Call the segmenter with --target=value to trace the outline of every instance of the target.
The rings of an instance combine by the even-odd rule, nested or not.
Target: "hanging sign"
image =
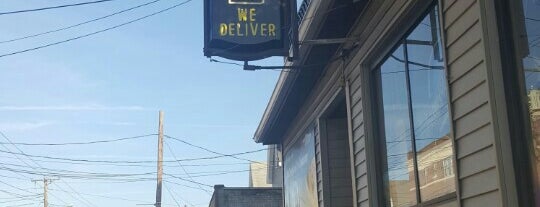
[[[291,7],[290,0],[205,0],[204,4],[205,26],[205,41],[204,54],[209,57],[216,56],[234,60],[247,61],[262,59],[272,56],[288,56],[290,43],[289,36],[291,17]]]

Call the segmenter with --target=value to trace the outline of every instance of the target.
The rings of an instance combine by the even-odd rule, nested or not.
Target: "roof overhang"
[[[258,143],[269,144],[281,144],[284,135],[289,128],[314,86],[323,74],[327,65],[333,61],[340,44],[333,44],[313,45],[300,45],[300,56],[294,62],[286,62],[285,65],[299,66],[304,65],[315,65],[317,66],[300,69],[293,69],[292,72],[282,71],[254,136],[254,141]],[[321,1],[312,1],[318,5],[312,5],[300,27],[300,40],[343,38],[347,35],[365,3],[355,3],[351,0],[323,0]]]

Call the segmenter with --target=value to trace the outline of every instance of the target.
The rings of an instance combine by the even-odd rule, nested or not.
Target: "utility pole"
[[[157,182],[156,197],[156,201],[155,206],[157,207],[161,207],[162,189],[162,182],[163,164],[162,166],[163,160],[163,119],[164,113],[163,111],[159,111],[159,119],[158,140],[158,152],[157,173]]]
[[[52,182],[52,179],[43,178],[43,180],[33,180],[33,182],[43,182],[44,197],[43,198],[44,207],[49,207],[48,200],[48,184]]]

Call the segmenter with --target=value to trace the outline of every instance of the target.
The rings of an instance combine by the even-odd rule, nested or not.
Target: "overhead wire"
[[[189,178],[192,181],[197,184],[200,189],[204,191],[204,190],[201,185],[200,183],[196,182],[193,178],[188,172],[182,165],[182,163],[178,161],[179,162],[177,162],[180,167],[181,167],[184,172]],[[176,156],[170,147],[167,142],[164,142],[168,149],[171,154],[175,160],[179,160],[176,157]],[[205,191],[206,192],[209,194],[209,192]]]
[[[108,2],[116,0],[98,0],[94,1],[85,2],[70,4],[54,6],[50,7],[46,7],[33,9],[29,9],[13,11],[5,12],[0,12],[0,15],[16,14],[23,13],[39,11],[55,9],[70,7],[86,5],[93,4]]]
[[[29,193],[33,194],[34,192],[29,191],[18,187],[10,184],[1,180],[0,179],[0,183],[1,183],[14,189],[16,189],[23,192],[28,193]]]
[[[24,153],[17,145],[11,145],[14,146],[19,152],[18,154],[23,155],[32,162],[36,165],[43,168],[43,167],[29,156]],[[75,193],[81,197],[83,202],[81,202],[87,206],[96,206],[92,204],[92,203],[85,200],[80,195],[80,194],[69,185],[66,182],[66,186],[71,189]],[[8,137],[1,131],[0,130],[0,135],[6,140],[10,143],[13,143],[9,137]],[[66,204],[68,203],[63,200],[63,199],[56,197],[55,198]],[[35,169],[35,166],[29,165],[28,163],[24,162],[22,163],[24,163],[28,166]],[[77,200],[81,200],[70,194],[68,194]],[[9,152],[12,152],[9,149],[8,149]],[[13,152],[11,153],[15,154],[17,153],[13,153]],[[1,145],[4,146],[4,144]]]
[[[156,172],[125,173],[98,172],[90,172],[67,170],[58,170],[46,168],[42,171],[31,170],[15,168],[1,167],[0,166],[0,170],[5,171],[17,172],[22,173],[34,175],[46,176],[51,177],[61,177],[67,179],[103,179],[118,180],[115,178],[138,177],[138,176],[155,175]],[[266,170],[268,167],[262,167],[260,168],[251,169],[245,170],[236,170],[214,171],[205,171],[193,172],[189,173],[189,177],[202,177],[218,175],[229,174],[235,173],[252,171],[259,170]],[[128,179],[131,181],[135,180],[142,180],[155,179],[153,178],[148,178],[145,177],[141,178]],[[16,167],[22,165],[10,164]]]
[[[129,201],[134,202],[147,202],[147,201],[131,199],[120,197],[115,196],[101,195],[96,194],[80,193],[87,196],[98,197],[110,199],[117,200]],[[50,190],[65,192],[65,191],[53,188],[53,189]]]
[[[67,161],[50,160],[40,159],[34,159],[36,160],[43,163],[56,163],[74,165],[82,165],[89,166],[87,165],[100,166],[105,166],[126,167],[144,167],[153,168],[157,167],[154,165],[134,164],[111,163],[94,163]],[[246,165],[251,163],[250,162],[239,162],[235,163],[219,163],[197,164],[183,164],[184,167],[200,167],[221,166]],[[0,154],[0,158],[15,159],[17,159],[9,156],[1,156]],[[176,165],[170,165],[164,164],[164,167],[179,167]]]
[[[35,205],[35,203],[27,203],[23,204],[11,205],[4,206],[7,207],[19,207],[24,206]]]
[[[174,195],[168,187],[169,186],[165,185],[164,186],[173,200],[177,205],[179,207],[181,207],[180,203],[177,201]]]
[[[76,145],[82,145],[95,144],[106,143],[122,141],[129,140],[144,138],[152,136],[156,136],[158,134],[145,134],[147,135],[143,135],[128,137],[120,138],[105,140],[100,140],[84,142],[76,142],[56,143],[30,143],[16,142],[12,143],[4,142],[0,142],[0,144],[9,144],[27,146],[55,146]]]
[[[38,167],[27,164],[25,165],[32,169],[31,171],[14,169],[5,167],[0,169],[6,170],[17,173],[24,173],[32,175],[53,176],[63,177],[69,179],[103,179],[108,180],[112,179],[117,180],[116,178],[123,178],[131,176],[142,176],[155,174],[155,172],[143,174],[114,174],[106,173],[84,172],[61,170],[45,168],[30,157],[35,157],[47,159],[57,159],[73,161],[92,162],[102,162],[97,160],[67,159],[69,158],[57,158],[46,156],[32,155],[24,153],[22,150],[18,149],[16,145],[47,145],[45,146],[66,145],[91,144],[118,141],[129,139],[135,139],[134,137],[105,140],[101,140],[86,142],[56,143],[15,143],[5,137],[8,142],[2,142],[0,144],[3,146],[9,142],[19,150],[19,152],[14,152],[8,149],[5,151],[0,149],[0,152],[11,154],[16,156],[21,155],[25,156],[30,160],[34,162]],[[174,160],[169,160],[164,162],[178,162],[188,175],[188,178],[184,178],[171,174],[165,174],[166,176],[193,183],[198,185],[197,189],[210,193],[210,192],[201,186],[212,187],[211,185],[206,184],[193,180],[194,177],[212,176],[240,172],[245,172],[245,170],[239,171],[230,171],[204,172],[188,173],[184,166],[179,163],[181,161],[188,161],[214,159],[224,157],[232,157],[234,156],[264,151],[268,149],[263,149],[232,154],[226,154],[214,151],[207,148],[189,143],[180,139],[176,138],[176,140],[197,148],[219,155],[218,156],[182,159],[176,159],[176,155]],[[136,179],[125,180],[131,182],[152,180],[152,178],[134,178]],[[195,164],[194,166],[210,166],[213,164]],[[153,136],[156,134],[147,135],[135,136],[138,138],[145,136]],[[228,165],[230,164],[219,163],[215,163],[212,165]],[[6,164],[21,167],[25,167],[22,165],[18,165],[6,163]],[[127,162],[141,163],[141,161],[126,161]],[[43,171],[36,171],[36,167],[45,170]],[[246,163],[230,163],[233,164],[248,164],[252,162]],[[169,149],[173,154],[171,147],[166,143]],[[155,161],[142,161],[143,162],[150,162],[155,163]],[[79,192],[80,199],[84,198]],[[247,161],[251,161],[251,160],[240,158]],[[119,161],[110,161],[114,163]],[[76,191],[72,187],[71,190]],[[196,173],[196,176],[191,175]],[[67,163],[72,164],[72,162],[68,162]]]
[[[261,164],[266,164],[260,162],[244,158],[239,157],[235,155],[230,155],[218,152],[205,147],[200,146],[186,141],[182,139],[174,137],[168,135],[164,135],[164,137],[178,141],[192,147],[200,149],[217,155],[229,157],[239,160],[245,161],[258,163]]]
[[[64,158],[47,156],[39,155],[33,155],[19,152],[15,152],[0,150],[0,152],[5,153],[17,155],[23,155],[27,157],[38,158],[50,159],[55,160],[60,160],[77,162],[100,163],[155,163],[158,162],[153,160],[137,161],[123,161],[101,160],[78,159]],[[259,152],[267,150],[268,149],[258,149],[260,150],[256,150],[243,152],[231,154],[227,154],[218,156],[203,157],[195,158],[190,158],[175,160],[165,160],[162,162],[169,162],[188,161],[207,160],[233,156],[239,155],[248,154]]]
[[[168,175],[169,176],[177,179],[180,180],[193,183],[212,188],[214,186],[207,184],[203,183],[195,181],[194,181],[180,177],[170,174],[164,173],[164,175]],[[211,192],[207,190],[202,188],[200,189],[207,192]]]
[[[196,190],[201,190],[207,192],[207,190],[206,189],[202,189],[198,187],[191,186],[179,183],[170,181],[171,180],[165,180],[162,182],[173,184],[179,186],[188,188]]]
[[[132,7],[122,10],[103,16],[86,21],[75,24],[68,26],[46,31],[20,37],[10,39],[6,40],[0,41],[0,44],[18,41],[31,38],[53,33],[66,30],[80,26],[94,22],[114,16],[120,14],[130,11],[135,9],[153,4],[162,0],[155,0],[149,2]]]
[[[82,35],[75,37],[47,44],[31,48],[21,50],[9,53],[7,53],[0,55],[0,59],[1,58],[18,54],[36,50],[53,46],[65,43],[84,38],[105,32],[111,30],[127,25],[134,23],[139,21],[162,13],[171,10],[175,8],[186,4],[194,0],[186,0],[182,2],[166,8],[158,11],[138,18],[110,27],[100,30]]]

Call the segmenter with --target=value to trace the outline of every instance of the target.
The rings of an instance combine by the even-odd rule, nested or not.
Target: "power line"
[[[200,190],[207,192],[209,192],[205,189],[200,189],[202,188],[187,185],[174,182],[173,182],[169,180],[164,180],[165,183],[168,183],[176,185],[183,187],[186,187],[191,189]]]
[[[14,14],[31,12],[39,11],[55,9],[62,8],[78,6],[91,4],[102,3],[112,1],[116,1],[114,0],[98,0],[96,1],[84,2],[72,4],[63,5],[48,7],[32,9],[20,10],[17,11],[1,12],[0,15],[2,15]]]
[[[147,135],[142,135],[129,137],[121,138],[106,140],[100,140],[85,142],[77,142],[57,143],[20,143],[22,142],[16,143],[18,142],[12,143],[4,142],[0,142],[0,144],[11,144],[15,145],[32,146],[55,146],[76,145],[82,145],[95,144],[106,143],[122,141],[129,140],[137,139],[158,135],[156,134],[145,134]]]
[[[146,201],[130,199],[119,197],[112,196],[100,195],[95,194],[81,193],[83,195],[91,196],[95,197],[99,197],[104,198],[118,200],[128,201],[137,202],[146,202]],[[58,191],[65,192],[67,191],[55,189],[51,189],[51,191]],[[67,193],[69,193],[68,191]]]
[[[25,156],[36,165],[42,168],[44,168],[43,167],[29,156],[24,153],[17,145],[11,145],[13,146],[20,152],[18,153]],[[64,182],[73,192],[80,196],[83,200],[81,200],[83,204],[87,206],[95,206],[90,202],[84,199],[79,193],[66,183]],[[10,143],[13,143],[4,133],[0,131],[0,135]],[[64,200],[53,195],[56,198],[62,202],[66,204],[68,203],[64,201]],[[34,169],[35,169],[35,167],[30,165],[27,163],[23,161],[26,165]],[[72,197],[78,200],[80,200],[74,196],[70,194],[68,194]],[[14,154],[16,153],[12,152],[8,149],[8,151]],[[3,144],[1,145],[5,147]],[[86,204],[89,203],[90,205]],[[59,188],[61,188],[60,185]]]
[[[200,189],[203,190],[204,190],[201,185],[200,183],[196,182],[195,181],[193,178],[188,172],[182,165],[180,162],[177,162],[178,164],[189,178],[192,181],[197,184]],[[173,156],[174,159],[179,160],[176,157],[176,156],[166,141],[165,144],[166,144],[168,149]],[[209,193],[208,191],[207,193]]]
[[[36,50],[49,47],[76,40],[91,36],[115,29],[129,24],[134,23],[139,21],[156,15],[170,10],[183,5],[192,1],[194,0],[187,0],[180,3],[174,5],[165,9],[161,10],[158,11],[133,20],[104,29],[89,33],[79,36],[52,43],[47,44],[32,48],[22,50],[10,53],[8,53],[0,55],[0,58],[14,55],[27,52]]]
[[[23,155],[29,157],[40,158],[56,160],[60,160],[77,162],[100,163],[155,163],[156,161],[147,160],[145,161],[122,161],[100,160],[78,159],[64,158],[47,156],[27,154],[23,152],[18,152],[20,153],[15,152],[0,150],[0,152],[5,153],[17,155]],[[248,154],[259,152],[267,150],[268,149],[260,149],[258,150],[249,151],[231,154],[226,154],[218,156],[204,157],[195,158],[191,158],[175,160],[167,160],[162,162],[166,162],[190,161],[205,160],[214,159],[239,155]]]
[[[13,205],[4,206],[7,207],[19,207],[24,206],[35,205],[35,203],[27,203],[23,204]]]
[[[84,165],[105,166],[126,167],[144,167],[155,168],[155,165],[133,164],[111,163],[84,163],[69,161],[48,160],[42,159],[34,159],[37,161],[44,163],[57,163],[75,165]],[[200,167],[221,166],[246,165],[251,163],[250,162],[239,162],[235,163],[219,163],[197,164],[183,164],[184,167]],[[0,156],[0,158],[2,158],[17,159],[12,157],[7,156]],[[164,167],[179,167],[176,165],[164,165]],[[2,164],[1,162],[0,165]]]
[[[0,44],[12,42],[26,39],[40,36],[65,30],[80,26],[97,21],[111,17],[129,11],[145,6],[161,1],[162,0],[156,0],[142,4],[126,9],[107,15],[93,19],[79,23],[72,25],[56,29],[38,33],[21,37],[11,39],[2,41],[0,41]]]
[[[41,168],[45,171],[38,171],[34,170],[30,171],[26,169],[15,168],[5,167],[0,167],[0,170],[30,174],[35,175],[54,177],[59,177],[79,179],[104,178],[130,177],[143,176],[148,175],[152,175],[157,174],[154,172],[128,173],[120,173],[98,172],[89,172],[57,169]],[[262,167],[260,168],[244,170],[237,170],[215,171],[203,171],[188,173],[192,176],[189,177],[203,177],[207,176],[228,174],[241,172],[245,172],[253,170],[264,170],[268,167]],[[5,164],[17,167],[23,167],[25,166],[14,164]],[[148,178],[144,178],[145,180]]]
[[[0,183],[1,183],[12,188],[19,190],[24,192],[33,194],[34,192],[29,191],[18,187],[12,185],[1,180],[0,179]]]
[[[174,178],[184,181],[193,183],[208,187],[212,188],[214,186],[207,184],[205,184],[200,182],[189,180],[184,178],[169,174],[165,173],[163,174],[166,175],[167,175]],[[209,193],[211,191],[206,190],[202,188],[200,189]]]
[[[265,164],[257,161],[255,161],[248,159],[242,158],[235,155],[228,155],[223,153],[217,152],[208,148],[193,144],[184,140],[166,135],[163,135],[167,138],[169,138],[183,143],[189,146],[190,146],[206,151],[217,155],[231,157],[235,159],[240,160],[259,163],[261,164]]]
[[[169,188],[165,185],[165,187],[171,197],[177,205],[179,207],[181,207],[180,203],[177,201],[174,195]]]

